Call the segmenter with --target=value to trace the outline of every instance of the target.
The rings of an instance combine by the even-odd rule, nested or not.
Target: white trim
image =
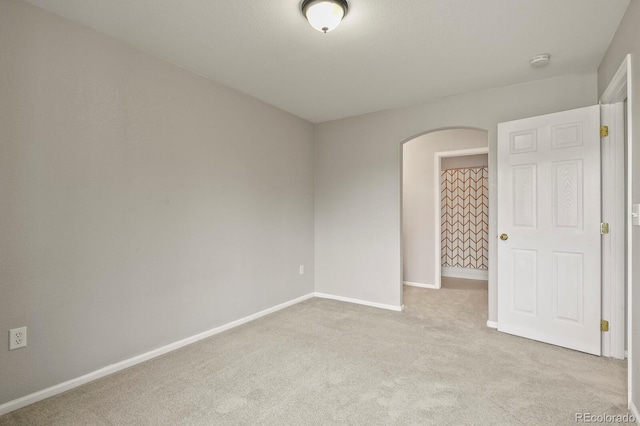
[[[449,151],[440,151],[434,154],[440,157],[454,157],[467,156],[483,154],[489,154],[489,147],[481,147],[479,148],[474,148],[464,149]]]
[[[602,334],[602,355],[624,360],[625,330],[625,272],[624,268],[625,260],[625,193],[619,189],[625,187],[625,177],[624,173],[625,163],[624,153],[625,149],[625,133],[624,102],[601,105],[601,124],[609,127],[609,137],[602,140],[601,148],[602,152],[601,164],[602,172],[602,221],[610,224],[610,233],[602,236],[602,318],[608,320],[610,324],[610,331]]]
[[[620,169],[620,173],[616,174],[613,205],[613,211],[616,217],[617,229],[612,229],[611,235],[614,240],[614,246],[612,254],[612,268],[611,297],[612,306],[610,322],[611,356],[620,359],[625,359],[626,322],[625,265],[626,251],[625,242],[625,204],[626,194],[620,189],[625,187],[626,179],[624,172],[625,164],[626,124],[624,103],[620,102],[613,107],[614,114],[613,129],[609,134],[616,146],[618,160],[616,164]]]
[[[635,423],[639,425],[640,425],[640,414],[634,403],[631,400],[628,407],[635,419]]]
[[[440,153],[436,152],[434,156],[434,223],[435,226],[434,241],[435,248],[434,253],[434,283],[436,289],[441,289],[441,265],[442,261],[441,256],[441,246],[442,242],[441,237],[441,224],[442,220],[441,201],[441,158]]]
[[[605,222],[609,223],[611,231],[615,230],[616,224],[613,215],[612,200],[615,187],[614,182],[616,173],[615,162],[615,138],[601,138],[601,199],[600,203],[601,209],[601,222]],[[613,248],[613,239],[609,233],[608,235],[601,235],[601,319],[609,320],[611,316],[611,290],[610,285],[611,281]],[[608,126],[612,130],[611,126],[613,112],[611,105],[600,103],[600,126]],[[605,332],[601,332],[601,355],[607,357],[611,357],[611,340],[610,333]]]
[[[627,390],[628,406],[635,416],[638,412],[633,402],[634,397],[632,384],[633,380],[634,361],[632,340],[633,314],[634,308],[633,303],[633,271],[631,259],[633,252],[633,242],[630,209],[632,204],[633,184],[633,147],[635,138],[633,133],[634,113],[634,108],[638,107],[636,97],[638,90],[634,85],[634,72],[637,65],[635,55],[627,54],[599,101],[606,104],[613,104],[621,102],[627,99],[627,114],[626,119],[627,139],[626,143],[627,167],[627,174],[626,178],[627,186],[626,196],[628,209],[626,213],[627,235],[627,244],[623,255],[628,256],[627,269],[627,298],[626,329],[628,354],[627,359]],[[636,417],[636,421],[640,421],[640,417]]]
[[[294,299],[209,330],[178,341],[102,368],[84,375],[36,392],[0,405],[0,416],[26,406],[61,393],[143,362],[228,330],[280,310],[309,299],[313,297],[313,293],[308,294]]]
[[[317,292],[313,294],[315,297],[334,300],[351,303],[367,306],[390,310],[399,312],[403,310],[401,305],[391,305],[357,299],[350,298],[323,293],[319,293]]]
[[[639,126],[640,124],[637,120],[640,115],[640,111],[635,112],[635,108],[640,108],[640,87],[634,87],[634,84],[640,82],[636,74],[639,70],[638,58],[628,53],[626,60],[627,94],[627,161],[627,191],[628,209],[631,210],[633,202],[632,194],[634,189],[633,177],[634,173],[633,166],[633,158],[634,144],[638,142],[638,138],[634,134],[634,123]],[[633,251],[632,220],[631,211],[629,211],[627,217],[628,234],[626,251],[627,259],[627,336],[628,358],[627,362],[628,378],[628,398],[630,403],[634,408],[637,414],[637,410],[632,401],[635,396],[633,392],[633,371],[635,367],[633,349],[633,319],[634,311],[633,300],[633,290],[634,284],[632,261]],[[621,68],[625,66],[624,61]],[[637,417],[635,421],[640,421]]]
[[[486,326],[493,329],[497,329],[498,327],[498,323],[494,321],[487,321]]]
[[[441,275],[444,277],[448,277],[468,279],[475,280],[488,280],[488,270],[482,270],[466,268],[452,267],[442,267],[441,270],[442,270]]]
[[[405,281],[403,281],[403,285],[409,286],[416,287],[431,289],[439,289],[440,287],[435,284],[420,283]]]
[[[624,101],[628,94],[628,78],[629,74],[630,56],[632,55],[627,55],[624,59],[617,71],[612,78],[608,86],[603,93],[600,100],[601,103],[615,103]]]

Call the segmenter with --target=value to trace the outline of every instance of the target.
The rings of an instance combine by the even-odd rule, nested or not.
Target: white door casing
[[[602,318],[609,321],[609,331],[602,333],[602,355],[620,359],[625,359],[625,333],[626,329],[625,308],[625,235],[626,227],[625,196],[626,181],[625,174],[625,106],[623,101],[617,103],[601,104],[601,124],[608,126],[608,136],[602,140],[601,146],[602,216],[601,221],[610,224],[610,233],[602,236]]]
[[[601,354],[601,248],[600,225],[600,106],[594,106],[498,124],[498,235],[505,234],[509,239],[498,241],[498,330],[504,332],[597,355]]]

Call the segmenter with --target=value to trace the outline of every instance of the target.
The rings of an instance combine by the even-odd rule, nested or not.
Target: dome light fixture
[[[304,0],[301,5],[302,12],[312,27],[318,31],[326,33],[336,28],[348,11],[348,4],[346,0]]]

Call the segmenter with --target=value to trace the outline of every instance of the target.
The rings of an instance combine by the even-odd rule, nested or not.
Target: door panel
[[[583,320],[583,288],[584,284],[583,269],[584,268],[583,261],[584,257],[582,253],[553,252],[553,278],[554,294],[555,318],[563,320],[572,321],[578,324],[582,324]]]
[[[584,189],[582,176],[583,172],[583,165],[582,160],[572,160],[563,162],[554,162],[552,167],[553,169],[553,217],[555,227],[570,228],[581,230],[583,229],[582,222],[583,202],[582,198]]]
[[[537,291],[537,252],[533,250],[524,250],[512,249],[513,261],[514,303],[513,308],[516,311],[536,315]]]
[[[512,167],[512,174],[513,226],[536,228],[537,219],[537,189],[536,164],[531,165],[525,165]]]
[[[601,284],[600,279],[600,167],[599,106],[585,108],[498,124],[498,232],[508,237],[498,242],[498,330],[594,354],[600,355]]]

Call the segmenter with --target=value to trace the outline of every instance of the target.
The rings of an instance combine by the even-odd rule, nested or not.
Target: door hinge
[[[604,126],[602,124],[600,127],[600,136],[601,138],[608,137],[609,135],[609,130],[608,126]]]
[[[603,234],[608,234],[609,232],[609,224],[607,223],[601,223],[600,226],[600,233]]]
[[[601,320],[601,331],[604,332],[608,332],[609,330],[609,322],[606,320]]]

